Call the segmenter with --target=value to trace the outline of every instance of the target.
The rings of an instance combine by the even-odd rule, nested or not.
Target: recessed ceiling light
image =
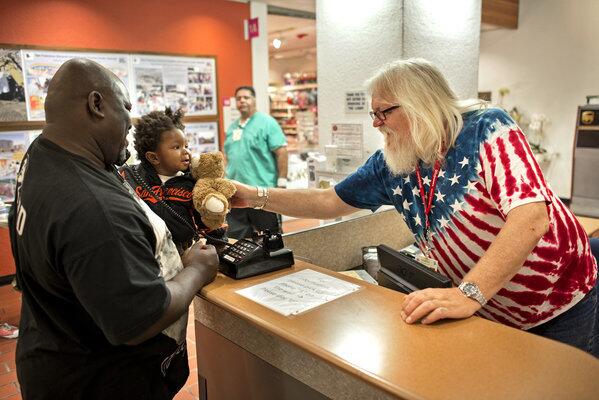
[[[280,39],[276,38],[272,41],[272,44],[275,49],[279,49],[281,47],[282,41]]]

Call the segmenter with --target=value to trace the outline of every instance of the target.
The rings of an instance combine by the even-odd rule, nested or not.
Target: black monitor
[[[448,288],[452,287],[452,283],[449,278],[436,272],[419,262],[411,256],[384,245],[377,246],[378,259],[381,267],[379,271],[377,280],[379,285],[399,291],[406,294],[418,290],[431,287],[438,288]]]

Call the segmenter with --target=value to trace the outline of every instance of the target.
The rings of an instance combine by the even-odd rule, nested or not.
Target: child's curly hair
[[[164,111],[154,111],[142,116],[139,121],[135,124],[135,131],[134,136],[135,142],[134,147],[137,153],[137,157],[140,161],[144,161],[146,152],[156,150],[162,133],[174,129],[179,129],[183,131],[185,127],[182,122],[184,112],[180,109],[174,112],[167,106]]]

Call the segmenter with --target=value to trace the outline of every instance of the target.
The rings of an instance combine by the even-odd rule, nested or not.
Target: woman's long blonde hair
[[[365,83],[369,92],[387,102],[400,104],[405,112],[411,127],[411,134],[418,158],[431,166],[435,161],[443,159],[445,153],[454,143],[463,125],[462,113],[483,108],[487,105],[484,101],[476,99],[464,101],[459,100],[440,71],[428,61],[420,58],[410,58],[410,59],[394,61],[382,67]]]

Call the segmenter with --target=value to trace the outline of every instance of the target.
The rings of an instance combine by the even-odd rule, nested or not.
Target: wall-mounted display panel
[[[45,121],[44,105],[49,83],[60,66],[69,59],[78,57],[87,58],[97,62],[116,74],[128,88],[133,106],[132,117],[138,117],[151,111],[162,110],[167,106],[175,109],[182,108],[187,116],[217,117],[216,62],[214,57],[193,57],[168,55],[135,54],[83,51],[68,51],[8,48],[0,48],[0,121],[12,122],[27,121]]]
[[[24,84],[21,51],[17,49],[0,49],[0,121],[23,121],[27,120],[27,111]]]
[[[42,131],[6,131],[0,133],[0,200],[5,202],[9,201],[13,201],[15,195],[14,190],[16,182],[16,177],[19,169],[20,163],[24,156],[30,144]]]
[[[37,50],[25,50],[21,50],[23,63],[23,73],[24,79],[28,121],[45,121],[44,105],[47,94],[48,86],[51,79],[62,64],[72,58],[86,58],[94,61],[102,65],[117,75],[129,89],[130,85],[130,77],[129,58],[128,54],[110,53],[72,52]]]
[[[185,123],[185,132],[187,140],[188,140],[189,148],[193,156],[197,156],[201,153],[210,152],[219,150],[218,135],[218,124],[215,122],[201,122],[197,123]]]
[[[214,59],[206,58],[144,55],[132,55],[132,64],[135,87],[133,93],[135,93],[134,110],[134,115],[142,115],[155,110],[161,110],[168,106],[174,109],[182,108],[188,116],[203,115],[216,115],[216,82],[215,77],[216,73]]]

